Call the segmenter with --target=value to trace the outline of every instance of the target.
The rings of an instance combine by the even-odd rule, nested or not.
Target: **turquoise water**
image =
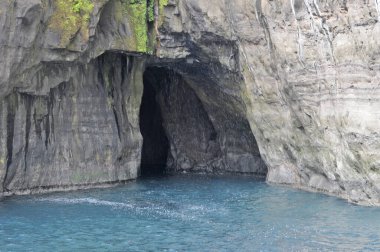
[[[134,251],[327,251],[380,250],[380,209],[352,205],[336,198],[279,187],[268,186],[263,182],[247,177],[216,177],[177,176],[163,178],[147,179],[114,188],[8,198],[0,202],[0,251],[7,251]]]

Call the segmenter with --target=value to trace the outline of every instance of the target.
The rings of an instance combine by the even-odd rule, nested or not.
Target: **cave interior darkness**
[[[262,171],[259,167],[266,166],[261,162],[260,153],[256,141],[250,130],[248,122],[241,121],[240,128],[233,124],[231,125],[236,128],[219,129],[228,134],[219,136],[202,102],[194,91],[181,75],[166,67],[147,67],[143,75],[143,92],[139,117],[140,130],[143,140],[141,155],[140,177],[155,177],[179,171],[190,171],[201,167],[202,171],[215,172],[244,172],[259,175],[265,175],[266,170]],[[224,141],[229,141],[225,147],[231,153],[237,153],[235,159],[228,159],[229,165],[210,163],[214,160],[224,160],[223,151],[219,140]],[[240,153],[249,153],[250,158],[246,158]],[[230,164],[234,168],[229,168]]]
[[[158,83],[153,72],[149,67],[144,73],[143,80],[144,84],[144,88],[140,110],[140,128],[143,139],[143,144],[141,156],[141,177],[159,176],[165,174],[166,167],[169,150],[169,141],[164,129],[160,106],[157,100]],[[161,74],[165,74],[164,70]]]

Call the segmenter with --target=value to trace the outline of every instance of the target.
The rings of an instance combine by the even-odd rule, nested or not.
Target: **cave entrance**
[[[145,72],[143,78],[144,88],[140,110],[140,130],[143,137],[143,142],[141,160],[141,175],[142,177],[163,175],[165,172],[170,145],[167,136],[163,127],[163,121],[159,104],[157,100],[158,84],[155,79],[155,75],[148,68]]]
[[[224,93],[220,91],[218,86],[206,76],[197,76],[196,81],[186,77],[167,66],[151,66],[145,69],[143,77],[144,89],[140,111],[140,128],[143,138],[141,161],[141,176],[155,176],[160,175],[192,172],[197,173],[238,173],[265,176],[267,169],[265,164],[261,158],[260,152],[248,121],[238,104]],[[197,68],[195,74],[200,73]],[[199,93],[203,95],[201,100]]]

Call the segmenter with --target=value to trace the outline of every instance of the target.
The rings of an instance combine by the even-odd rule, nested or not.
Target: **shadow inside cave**
[[[154,80],[154,78],[148,69],[144,74],[143,80],[144,84],[144,88],[140,110],[140,128],[143,139],[143,144],[141,156],[141,162],[140,175],[143,177],[157,176],[164,175],[170,146],[167,136],[163,127],[163,121],[160,108],[157,99],[157,84]]]
[[[140,110],[140,129],[143,139],[141,155],[140,177],[148,177],[181,173],[236,174],[248,174],[262,176],[267,175],[267,168],[261,157],[256,140],[244,115],[239,113],[240,109],[234,102],[231,97],[225,95],[211,79],[206,76],[196,76],[196,81],[185,77],[169,67],[150,66],[145,69],[143,77],[143,84],[144,88]]]

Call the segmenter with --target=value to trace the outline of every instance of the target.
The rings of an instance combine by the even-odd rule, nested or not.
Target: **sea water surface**
[[[146,179],[113,188],[49,194],[33,196],[11,197],[0,202],[0,251],[380,251],[380,209],[353,205],[333,197],[280,187],[270,186],[253,178],[246,177],[173,176],[169,177]]]

